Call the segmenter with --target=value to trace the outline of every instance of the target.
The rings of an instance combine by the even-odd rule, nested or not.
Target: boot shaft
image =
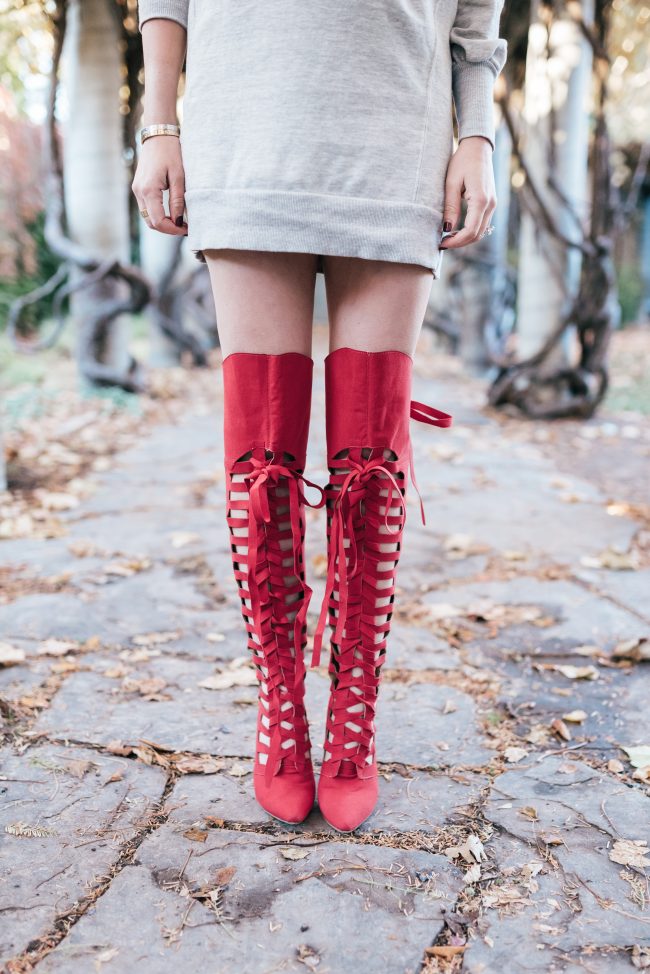
[[[343,347],[330,353],[325,360],[327,450],[329,459],[344,449],[379,448],[391,448],[400,459],[408,457],[413,362],[408,354],[396,350],[370,352]]]
[[[251,450],[264,455],[264,449],[277,454],[276,461],[282,463],[284,453],[290,453],[300,470],[304,468],[308,440],[311,406],[313,371],[313,359],[296,351],[274,355],[258,353],[236,352],[225,357],[222,364],[224,396],[224,457],[226,466],[230,467],[242,456]]]

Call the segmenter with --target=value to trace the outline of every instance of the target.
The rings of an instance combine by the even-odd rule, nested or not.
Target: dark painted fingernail
[[[451,231],[452,227],[452,223],[449,221],[445,221],[443,225],[443,232],[447,232]]]
[[[182,227],[183,225],[183,217],[182,215],[177,217],[175,221],[175,225],[178,227]]]

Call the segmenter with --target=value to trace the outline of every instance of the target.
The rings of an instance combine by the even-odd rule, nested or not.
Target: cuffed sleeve
[[[504,0],[459,0],[456,17],[450,33],[450,42],[452,61],[452,88],[458,126],[458,139],[475,135],[487,137],[494,150],[495,144],[494,107],[493,102],[494,84],[505,64],[507,56],[507,41],[499,36],[499,23]]]
[[[138,7],[138,26],[140,31],[145,21],[154,18],[161,18],[174,20],[187,29],[189,0],[139,0]]]

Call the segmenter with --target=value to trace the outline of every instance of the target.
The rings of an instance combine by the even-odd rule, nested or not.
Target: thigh
[[[210,276],[215,305],[219,338],[223,356],[240,351],[275,354],[291,351],[311,355],[314,302],[317,256],[311,254],[270,252],[230,249],[209,249],[204,252]]]
[[[367,351],[399,350],[413,356],[431,292],[433,277],[431,270],[421,265],[371,260],[353,257],[336,257],[324,256],[324,271],[330,328],[330,351],[345,346]]]

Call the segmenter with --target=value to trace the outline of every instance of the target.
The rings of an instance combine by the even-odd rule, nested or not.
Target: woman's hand
[[[453,235],[445,236],[440,246],[442,250],[460,248],[479,239],[488,226],[497,204],[492,160],[493,150],[490,141],[482,136],[472,136],[461,139],[455,152],[451,157],[446,174],[443,231],[452,231]],[[458,230],[453,230],[461,215],[461,197],[468,203],[464,226]]]
[[[173,235],[187,235],[188,227],[184,221],[185,199],[185,182],[180,143],[176,136],[158,135],[147,139],[142,146],[134,179],[132,185],[132,190],[137,200],[140,211],[146,210],[148,214],[144,219],[148,226],[160,232]],[[169,189],[169,216],[165,213],[163,202],[163,192]]]

